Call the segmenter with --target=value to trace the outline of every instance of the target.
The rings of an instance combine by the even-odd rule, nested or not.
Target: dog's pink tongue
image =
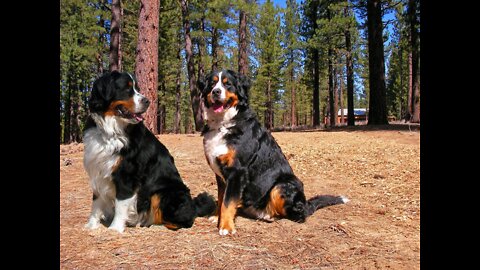
[[[141,121],[145,120],[144,119],[142,115],[138,114],[133,114],[133,116],[134,116],[136,120]]]
[[[213,105],[213,109],[215,113],[218,113],[223,111],[223,104],[219,103],[220,104],[215,104]]]

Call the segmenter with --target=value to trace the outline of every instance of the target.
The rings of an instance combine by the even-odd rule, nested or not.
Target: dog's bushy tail
[[[346,203],[350,200],[343,196],[323,195],[318,195],[311,198],[307,201],[307,205],[306,209],[307,215],[308,216],[312,215],[316,210],[329,206]]]
[[[206,192],[204,192],[199,194],[193,199],[196,207],[197,215],[197,216],[202,217],[215,214],[216,209],[217,205],[215,200],[214,197]]]

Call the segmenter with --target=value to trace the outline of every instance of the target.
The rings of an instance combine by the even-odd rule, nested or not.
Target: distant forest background
[[[191,133],[202,130],[203,122],[197,80],[214,69],[230,69],[244,74],[251,79],[250,104],[265,127],[270,130],[326,126],[354,125],[353,108],[365,108],[369,125],[384,125],[391,119],[420,123],[420,0],[358,0],[346,1],[324,0],[284,1],[280,6],[278,1],[226,0],[131,0],[127,1],[113,0],[60,0],[60,143],[81,142],[82,131],[88,112],[87,103],[94,80],[105,72],[116,70],[129,72],[136,75],[140,89],[153,102],[146,114],[145,124],[153,133]]]

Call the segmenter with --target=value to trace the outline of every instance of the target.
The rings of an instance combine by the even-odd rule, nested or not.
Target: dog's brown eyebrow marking
[[[219,78],[218,76],[214,76],[213,78],[214,82],[218,82]]]
[[[222,82],[225,83],[228,81],[227,77],[226,77],[222,79]]]

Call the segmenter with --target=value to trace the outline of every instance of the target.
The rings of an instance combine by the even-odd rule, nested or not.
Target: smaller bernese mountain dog
[[[303,184],[295,175],[280,147],[268,131],[259,123],[254,112],[249,108],[248,91],[250,84],[249,78],[230,70],[214,71],[205,78],[200,78],[198,82],[202,97],[204,108],[204,117],[206,124],[203,131],[204,141],[204,149],[207,162],[215,174],[218,188],[218,225],[220,235],[235,234],[234,219],[237,213],[252,218],[271,222],[276,218],[285,218],[298,222],[303,222],[318,209],[331,205],[345,203],[349,200],[342,196],[322,195],[316,196],[307,200],[304,194]]]
[[[113,71],[103,75],[94,82],[88,105],[90,113],[84,131],[84,166],[90,179],[90,183],[93,193],[93,201],[89,220],[85,227],[91,229],[97,229],[101,223],[109,224],[109,228],[123,233],[125,226],[149,226],[153,224],[162,224],[171,229],[188,228],[192,226],[196,217],[209,215],[215,212],[216,206],[214,198],[205,192],[192,199],[189,188],[184,184],[175,165],[174,160],[165,146],[144,126],[142,114],[147,110],[150,102],[146,97],[139,93],[134,77],[130,73]]]

